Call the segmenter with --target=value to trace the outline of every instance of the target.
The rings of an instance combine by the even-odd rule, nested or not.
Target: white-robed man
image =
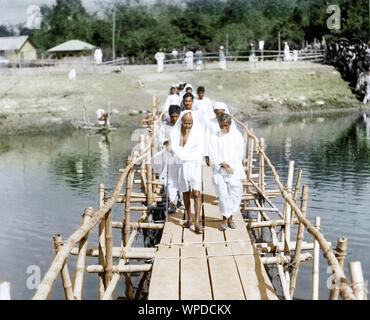
[[[213,174],[212,179],[219,201],[219,207],[222,220],[219,228],[224,232],[228,227],[232,229],[237,228],[232,219],[234,214],[239,212],[243,188],[242,181],[246,177],[242,163],[243,157],[244,140],[241,134],[236,128],[231,128],[232,120],[230,115],[224,113],[218,117],[220,130],[217,134],[213,135],[210,140],[209,151],[209,156]]]
[[[176,184],[177,190],[183,194],[183,199],[187,214],[187,221],[182,225],[186,228],[190,228],[193,223],[193,219],[190,206],[190,197],[194,197],[194,204],[195,220],[194,222],[195,232],[200,233],[204,230],[200,223],[201,199],[201,182],[202,177],[201,173],[203,156],[204,142],[204,136],[202,128],[196,115],[192,110],[185,110],[181,114],[179,119],[171,132],[170,143],[166,146],[169,152],[173,151],[175,155],[175,162],[178,170]]]
[[[213,106],[212,102],[209,98],[205,96],[205,87],[201,86],[197,88],[197,94],[198,98],[195,99],[193,105],[193,109],[197,111],[197,114],[200,121],[202,125],[204,131],[206,131],[209,121],[214,117]]]
[[[169,95],[166,99],[166,100],[163,106],[162,107],[162,113],[164,114],[165,118],[165,120],[169,120],[169,107],[172,105],[180,105],[181,101],[181,99],[180,95],[176,90],[178,86],[179,85],[173,84],[170,89]]]
[[[193,63],[194,55],[193,51],[189,48],[185,55],[186,59],[186,70],[193,70]]]
[[[157,72],[159,73],[164,71],[164,63],[165,55],[162,51],[162,49],[158,49],[160,50],[154,56],[157,62]]]
[[[178,198],[178,194],[176,186],[177,173],[178,169],[176,165],[173,152],[169,152],[165,149],[162,150],[152,158],[152,165],[155,172],[159,174],[159,178],[163,185],[166,186],[166,192],[168,196],[169,202],[169,208],[168,213],[174,213],[176,210],[176,205],[178,200],[181,200],[182,197]],[[169,118],[160,128],[158,135],[159,145],[164,149],[169,144],[171,133],[181,113],[180,106],[176,105],[171,105],[168,110],[169,114]]]
[[[217,134],[220,129],[219,127],[218,120],[219,116],[223,114],[224,113],[226,113],[230,115],[230,111],[227,105],[223,102],[215,102],[213,106],[214,115],[210,120],[207,125],[207,128],[205,132],[205,147],[204,152],[205,160],[207,165],[210,166],[208,147],[210,142],[210,139],[212,135]],[[236,128],[235,124],[233,122],[231,127]]]

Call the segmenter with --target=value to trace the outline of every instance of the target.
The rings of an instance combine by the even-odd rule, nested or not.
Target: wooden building
[[[18,61],[22,60],[24,61],[37,60],[37,53],[36,49],[30,41],[29,36],[14,36],[12,37],[0,37],[0,56],[4,57],[10,61]]]
[[[95,46],[85,42],[78,40],[71,40],[66,42],[52,48],[47,51],[48,54],[52,54],[58,58],[59,59],[69,57],[76,57],[88,55],[92,55],[94,50],[97,48]]]

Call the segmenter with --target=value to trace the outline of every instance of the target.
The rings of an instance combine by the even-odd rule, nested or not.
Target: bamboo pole
[[[133,250],[136,248],[130,248],[130,250],[125,252],[125,257],[127,258],[140,259],[147,259],[154,258],[155,256],[155,252],[156,248],[152,248],[155,249],[153,252],[146,251],[148,252],[143,251]],[[86,255],[89,256],[94,257],[98,257],[99,253],[98,248],[89,248],[91,249],[87,249]],[[121,251],[121,247],[113,247],[112,250],[112,257],[115,258],[119,258],[122,256]],[[70,251],[72,255],[78,255],[78,248],[74,248]]]
[[[138,265],[125,265],[121,267],[119,266],[113,266],[111,270],[115,273],[119,272],[120,273],[140,272],[145,271],[150,271],[152,267],[152,264],[142,264]],[[96,273],[103,272],[104,268],[102,265],[91,265],[87,266],[86,271],[89,273]]]
[[[82,298],[83,286],[85,278],[86,260],[86,254],[88,239],[89,232],[86,232],[79,243],[79,253],[77,258],[74,276],[73,283],[73,295],[76,300],[81,300]],[[82,219],[81,227],[88,224],[92,218],[93,208],[89,207],[85,209]],[[65,244],[62,249],[58,251],[58,255],[62,250],[67,245]],[[70,252],[70,249],[67,251]]]
[[[286,220],[286,224],[284,228],[284,242],[290,243],[291,233],[291,208],[288,202],[286,201],[285,200],[284,207],[284,219]],[[292,191],[293,180],[294,172],[294,161],[289,161],[289,164],[287,182],[286,189],[288,197],[291,197]]]
[[[264,159],[262,154],[260,152],[259,154],[259,188],[263,191],[265,190],[264,175],[265,177],[264,164]],[[265,146],[263,137],[261,138],[259,142],[259,146],[260,150],[264,150],[264,146]]]
[[[247,222],[247,228],[252,229],[259,228],[263,228],[273,226],[280,226],[285,225],[285,220],[284,220],[278,219],[280,220],[272,220],[259,222],[253,221]],[[295,224],[299,224],[299,220],[298,219],[294,219],[293,222]]]
[[[146,174],[146,169],[145,162],[144,160],[141,164],[140,170],[141,184],[142,191],[145,193],[147,193]],[[140,154],[143,154],[145,149],[145,137],[142,133],[139,137],[139,150]]]
[[[117,285],[120,279],[121,275],[120,273],[114,273],[111,280],[107,286],[107,288],[103,297],[102,296],[102,300],[111,300]],[[118,264],[118,268],[123,267],[124,265],[124,260],[122,259],[121,258]]]
[[[258,172],[259,178],[259,187],[263,192],[265,188],[264,183],[264,159],[262,154],[260,152],[259,154],[259,168]],[[261,138],[258,143],[260,149],[263,150],[264,150],[264,140],[265,139]],[[258,229],[258,241],[261,242],[262,240],[262,229]],[[258,211],[257,216],[257,222],[261,222],[262,220],[261,215],[261,211]],[[264,202],[262,198],[260,202],[261,208],[265,207],[264,206]]]
[[[139,229],[151,229],[160,230],[164,228],[164,224],[162,223],[147,223],[137,222],[133,222],[129,224],[130,228]],[[120,221],[112,221],[112,227],[118,229],[123,228],[123,223]]]
[[[137,289],[135,294],[135,298],[133,299],[138,300],[139,300],[142,292],[143,291],[145,282],[148,276],[148,272],[142,272],[141,278]]]
[[[252,139],[249,139],[248,146],[248,154],[247,171],[247,176],[250,181],[252,178],[253,159],[254,147],[254,142],[256,142]]]
[[[347,253],[348,242],[348,238],[342,237],[338,239],[337,244],[336,251],[335,255],[338,261],[338,262],[342,269],[344,268],[344,263],[345,257]],[[339,284],[340,286],[339,279],[334,278],[333,282],[334,281],[330,296],[330,300],[337,300],[339,296]]]
[[[270,168],[274,176],[275,182],[279,188],[282,195],[288,201],[298,218],[304,225],[309,233],[314,236],[314,237],[319,243],[324,255],[333,271],[340,278],[343,283],[341,287],[340,291],[344,299],[353,299],[355,298],[354,294],[344,273],[342,268],[340,267],[336,258],[330,247],[328,246],[325,238],[320,231],[315,228],[311,224],[302,214],[292,199],[290,199],[281,182],[275,168],[269,159],[263,151],[262,152],[264,155],[265,160],[267,164]]]
[[[153,202],[153,195],[152,182],[151,184],[152,178],[152,170],[150,162],[150,153],[148,153],[146,159],[146,172],[147,188],[147,192],[146,197],[148,205]],[[150,146],[151,145],[150,136],[146,136],[146,144]]]
[[[319,300],[319,266],[320,250],[320,246],[317,240],[315,238],[314,243],[313,261],[312,278],[312,300]],[[320,217],[316,216],[318,217],[315,217],[315,226],[319,231],[320,229]]]
[[[68,268],[67,264],[67,260],[62,269],[61,273],[61,277],[64,290],[64,292],[66,300],[74,300],[73,290]],[[54,245],[56,254],[59,251],[63,245],[62,236],[58,234],[53,236]]]
[[[109,210],[106,215],[105,219],[106,223],[105,230],[106,258],[105,277],[105,287],[106,289],[111,280],[112,276],[113,256],[113,252],[112,229],[111,210]]]
[[[244,143],[244,151],[243,162],[243,166],[245,166],[247,165],[248,151],[250,149],[247,149],[248,139],[248,134],[247,127],[248,129],[248,124],[249,123],[245,122],[245,128],[243,129]]]
[[[130,232],[130,211],[131,197],[133,178],[134,172],[135,171],[131,170],[128,175],[128,176],[126,184],[126,198],[124,211],[123,230],[123,246],[126,246],[127,243],[129,238]],[[129,157],[126,161],[126,165],[128,165],[131,163],[131,159]]]
[[[293,264],[293,268],[291,273],[290,284],[290,293],[291,297],[293,297],[297,279],[298,275],[300,260],[297,258],[300,256],[302,248],[304,236],[304,225],[300,222],[298,228],[296,245],[294,255]],[[306,217],[307,208],[308,192],[308,186],[304,185],[302,189],[302,194],[301,207],[300,207],[303,217]]]
[[[300,187],[300,185],[302,174],[302,170],[303,169],[299,168],[297,174],[296,182],[294,191],[293,198],[293,199],[296,204],[298,200],[298,196]],[[292,215],[294,215],[294,212],[292,212]]]
[[[353,261],[349,263],[349,265],[350,275],[353,289],[357,300],[365,300],[367,299],[365,283],[364,281],[362,269],[360,261]]]
[[[258,250],[264,253],[279,252],[284,252],[285,249],[286,251],[286,244],[281,242],[278,242],[276,246],[273,242],[266,242],[264,243],[256,243],[255,245]],[[304,241],[303,240],[301,250],[313,250],[314,246],[314,243],[308,243]],[[289,249],[290,251],[294,251],[296,246],[296,242],[292,241],[289,245]],[[330,247],[332,243],[328,242],[325,244]]]
[[[106,218],[106,214],[101,220],[99,224],[99,236],[98,234],[99,242],[99,264],[102,265],[106,266],[106,243],[105,234]],[[98,275],[98,299],[100,300],[104,294],[105,288],[105,274],[103,273]],[[98,189],[98,208],[104,207],[105,188],[104,184],[99,184]]]
[[[289,292],[289,288],[286,277],[285,276],[283,267],[281,264],[277,264],[278,273],[280,281],[284,296],[286,300],[291,300],[291,298]],[[275,228],[274,227],[270,227],[270,230],[273,242],[275,246],[277,246],[278,240]]]
[[[290,256],[286,256],[279,255],[272,257],[261,257],[261,263],[264,264],[287,264],[291,262],[292,258]],[[309,253],[304,253],[299,256],[299,261],[301,262],[306,261],[310,259],[312,259],[312,255]]]
[[[279,216],[279,217],[283,219],[284,217],[282,213],[279,210],[270,200],[266,194],[266,192],[262,191],[255,182],[251,179],[250,180],[250,181],[253,187],[258,191],[258,195],[259,195],[274,209],[275,209]],[[251,199],[254,200],[255,198]]]

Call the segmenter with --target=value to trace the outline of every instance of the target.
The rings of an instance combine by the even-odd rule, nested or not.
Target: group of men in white
[[[184,55],[184,62],[187,70],[189,71],[193,70],[194,66],[194,55],[196,60],[196,70],[200,71],[203,67],[203,53],[200,47],[194,52],[189,48]],[[160,73],[164,71],[164,64],[166,56],[162,49],[158,49],[160,50],[153,56],[157,62],[157,72]],[[222,70],[226,70],[226,58],[223,45],[219,47],[219,66]],[[178,52],[175,48],[171,53],[172,57],[171,61],[175,62],[179,61],[178,56]]]
[[[244,151],[244,139],[230,116],[230,110],[224,102],[214,102],[205,95],[205,88],[201,86],[197,88],[197,92],[193,93],[193,87],[189,84],[182,82],[171,86],[170,93],[162,107],[163,122],[158,131],[157,138],[158,152],[152,159],[152,167],[159,175],[166,190],[169,202],[168,214],[176,211],[178,206],[184,206],[187,213],[187,219],[183,225],[186,229],[194,225],[195,232],[202,233],[203,229],[200,219],[201,206],[202,164],[212,167],[212,179],[219,201],[219,206],[221,217],[220,229],[223,231],[227,229],[236,227],[232,219],[234,214],[239,212],[243,187],[242,180],[246,178],[242,163]],[[194,220],[192,215],[190,200],[192,196],[194,200]]]

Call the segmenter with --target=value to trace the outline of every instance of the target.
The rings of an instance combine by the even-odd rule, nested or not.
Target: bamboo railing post
[[[302,223],[300,222],[298,227],[298,231],[296,244],[293,262],[293,268],[291,273],[290,282],[290,295],[293,299],[296,282],[298,276],[299,266],[300,262],[299,257],[301,253],[302,249],[302,245],[304,237],[304,227]],[[308,186],[304,185],[302,189],[302,195],[301,204],[300,208],[303,216],[306,217],[307,208],[308,192]]]
[[[141,181],[141,185],[142,191],[146,192],[146,174],[145,172],[146,168],[145,164],[146,162],[144,159],[141,164],[140,171]],[[141,156],[144,152],[145,148],[145,137],[142,133],[139,137],[139,153]]]
[[[252,170],[253,166],[254,150],[254,139],[250,138],[249,137],[248,148],[248,152],[247,169],[247,175],[248,179],[252,179]]]
[[[318,300],[319,298],[319,265],[320,251],[320,247],[319,243],[315,238],[314,242],[313,259],[312,280],[312,300]],[[315,217],[315,226],[318,231],[320,230],[320,217],[316,216],[318,217]]]
[[[74,276],[73,283],[74,297],[77,301],[82,299],[83,286],[85,277],[86,267],[86,253],[87,249],[88,237],[89,233],[86,233],[79,243],[79,253],[77,258]],[[84,212],[81,225],[88,223],[92,216],[93,208],[87,207]]]
[[[302,175],[302,170],[303,169],[299,168],[297,174],[296,182],[294,191],[293,198],[294,202],[297,203],[298,199],[299,192],[301,179]],[[294,214],[294,212],[292,212],[292,217]]]
[[[367,298],[365,283],[364,281],[362,269],[360,261],[353,261],[349,263],[349,267],[351,279],[353,290],[357,300],[366,300]]]
[[[259,147],[258,151],[259,159],[258,158],[259,164],[259,172],[258,170],[259,178],[259,186],[260,190],[264,191],[265,188],[264,183],[264,158],[260,150],[264,150],[264,140],[262,137],[259,141],[258,145]],[[262,230],[260,227],[258,230],[258,239],[260,243],[262,240]],[[262,211],[258,211],[257,214],[257,222],[261,222],[262,221],[261,212]],[[261,207],[265,206],[264,205],[264,199],[262,198],[261,197],[260,202]]]
[[[103,297],[102,296],[102,300],[111,300],[117,285],[120,279],[121,275],[119,272],[113,275],[111,280],[107,286],[107,288]],[[118,267],[123,267],[124,265],[124,260],[122,259],[120,259],[118,265]]]
[[[289,293],[289,285],[287,282],[286,276],[285,276],[283,267],[279,262],[277,265],[278,273],[280,280],[281,285],[285,299],[287,300],[291,300],[291,297]],[[278,244],[278,239],[276,233],[275,227],[271,225],[270,230],[271,234],[273,243],[275,248],[275,250]]]
[[[348,238],[342,237],[338,239],[337,244],[336,251],[335,255],[341,268],[343,269],[344,267],[344,263],[345,257],[347,253],[348,242]],[[333,288],[332,289],[330,295],[330,300],[337,300],[339,296],[339,288],[340,282],[339,284],[339,279],[334,278]]]
[[[244,151],[243,162],[243,166],[245,166],[247,165],[248,151],[247,146],[249,138],[248,139],[248,134],[247,127],[248,129],[248,124],[249,123],[245,122],[245,128],[243,128],[244,144]]]
[[[150,149],[147,153],[146,160],[146,171],[147,189],[147,201],[148,205],[153,202],[153,198],[152,179],[152,170],[150,162]],[[150,140],[150,136],[146,136],[146,144],[147,146],[150,145],[151,141]]]
[[[99,246],[99,264],[105,266],[106,266],[106,245],[105,230],[106,222],[105,215],[101,220],[99,224],[99,232],[98,236]],[[106,274],[102,273],[98,275],[98,299],[101,300],[104,294],[105,288],[105,275]],[[104,184],[99,184],[98,189],[98,208],[101,208],[104,204],[105,188]]]
[[[291,207],[288,202],[289,201],[285,201],[284,208],[284,218],[286,222],[286,224],[284,230],[284,236],[285,242],[290,243],[291,233]],[[294,161],[290,161],[289,164],[288,174],[287,181],[286,190],[289,197],[293,196],[292,195],[292,190],[294,171]]]
[[[130,222],[130,214],[131,198],[133,179],[134,171],[132,168],[129,173],[126,182],[126,183],[125,206],[124,211],[123,231],[123,235],[122,239],[123,241],[123,246],[124,248],[127,244],[130,236],[130,229],[131,231]],[[126,165],[128,166],[132,163],[132,159],[129,157],[126,161]]]
[[[66,261],[61,271],[61,277],[64,290],[64,292],[66,300],[74,300],[73,290],[68,268],[67,263],[67,261]],[[63,245],[62,237],[58,234],[54,235],[53,239],[54,241],[54,245],[56,253],[60,250]]]
[[[113,250],[112,229],[112,227],[111,210],[109,210],[106,215],[106,220],[105,218],[106,224],[105,228],[106,252],[106,256],[105,277],[105,287],[106,289],[111,280],[112,276],[113,256],[112,250]]]
[[[264,158],[261,152],[259,150],[259,186],[262,191],[266,190],[265,189],[264,180],[265,171],[264,173]],[[260,150],[264,151],[264,140],[262,137],[259,142],[259,146]]]
[[[137,300],[139,300],[142,292],[144,288],[145,282],[148,276],[148,272],[142,272],[141,278],[136,291],[134,299]]]

